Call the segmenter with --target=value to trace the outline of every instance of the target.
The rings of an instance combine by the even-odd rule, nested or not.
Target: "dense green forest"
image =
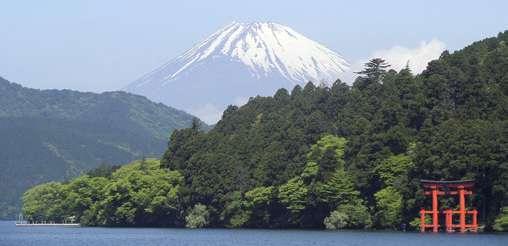
[[[413,226],[419,209],[427,205],[419,183],[420,179],[452,180],[459,179],[474,179],[476,184],[474,196],[467,206],[477,206],[481,223],[488,230],[508,230],[508,31],[495,37],[480,41],[452,54],[444,52],[438,60],[430,62],[426,70],[416,76],[407,68],[396,73],[379,57],[370,61],[351,86],[338,80],[332,87],[308,85],[294,87],[290,92],[280,88],[273,97],[255,97],[242,107],[230,106],[215,127],[207,133],[201,130],[198,122],[194,122],[191,128],[174,131],[167,150],[162,157],[159,166],[155,160],[144,160],[104,174],[83,176],[67,183],[50,183],[33,188],[24,195],[24,214],[34,220],[57,220],[73,216],[86,225],[131,226],[243,227],[262,228],[377,228],[400,229],[402,225]],[[452,197],[440,200],[444,207],[455,205]]]
[[[143,156],[160,155],[164,152],[170,132],[175,129],[190,127],[193,116],[169,107],[154,103],[143,97],[123,92],[87,93],[68,90],[40,90],[27,88],[0,78],[0,170],[0,218],[13,219],[19,210],[22,193],[31,186],[50,181],[62,181],[78,175],[84,170],[88,170],[102,164],[117,164],[129,162]]]

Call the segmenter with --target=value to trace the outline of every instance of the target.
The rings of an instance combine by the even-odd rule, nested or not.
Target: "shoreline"
[[[235,228],[219,227],[197,228],[175,227],[153,226],[122,226],[124,225],[116,226],[90,226],[78,224],[48,223],[50,224],[19,224],[14,220],[0,220],[0,222],[11,222],[16,227],[58,227],[81,228],[93,228],[116,229],[156,229],[191,230],[199,231],[202,230],[216,230],[239,231],[245,230],[262,231],[296,231],[319,232],[331,232],[329,233],[340,232],[365,233],[399,233],[435,235],[438,234],[461,235],[472,235],[479,234],[486,235],[490,234],[497,235],[507,235],[508,232],[483,231],[479,232],[470,232],[462,233],[458,232],[448,233],[444,231],[434,232],[425,232],[423,233],[418,230],[409,230],[403,231],[399,230],[377,229],[353,229],[335,230],[331,230],[316,228]]]

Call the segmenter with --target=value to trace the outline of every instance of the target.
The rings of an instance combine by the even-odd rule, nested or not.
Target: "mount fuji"
[[[218,120],[223,109],[230,104],[243,104],[249,97],[259,95],[263,96],[272,95],[278,88],[285,88],[290,89],[296,85],[311,81],[316,84],[330,84],[337,80],[341,74],[349,69],[349,64],[342,56],[286,26],[269,22],[242,23],[234,22],[219,30],[186,52],[133,82],[124,88],[126,91],[146,96],[152,100],[185,110],[199,117],[208,123],[214,123]]]

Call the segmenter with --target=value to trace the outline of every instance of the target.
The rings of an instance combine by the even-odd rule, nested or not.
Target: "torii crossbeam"
[[[478,213],[476,209],[466,210],[466,195],[471,195],[473,194],[472,190],[474,186],[474,180],[439,181],[431,180],[421,180],[421,183],[424,189],[424,194],[432,196],[432,210],[425,210],[423,207],[420,211],[420,228],[421,232],[425,232],[426,228],[432,228],[432,232],[438,232],[440,227],[439,223],[439,219],[438,196],[443,195],[459,195],[459,210],[454,210],[448,209],[442,212],[445,214],[445,226],[446,232],[454,232],[455,228],[459,228],[459,231],[463,233],[467,231],[476,232],[478,231],[477,217]],[[425,219],[427,214],[432,214],[432,224],[426,224]],[[459,224],[453,224],[453,214],[459,214]],[[471,224],[466,224],[466,215],[472,215]]]

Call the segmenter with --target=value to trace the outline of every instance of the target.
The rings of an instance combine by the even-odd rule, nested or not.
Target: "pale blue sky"
[[[27,86],[38,88],[66,88],[90,91],[98,91],[118,89],[181,53],[219,28],[233,21],[271,21],[286,25],[340,53],[352,63],[370,56],[377,51],[389,49],[395,46],[415,48],[423,41],[438,40],[450,50],[458,49],[476,40],[495,35],[499,32],[508,29],[508,1],[429,1],[274,1],[218,1],[152,1],[104,0],[76,1],[62,0],[28,1],[20,0],[12,1],[0,0],[0,76]]]

